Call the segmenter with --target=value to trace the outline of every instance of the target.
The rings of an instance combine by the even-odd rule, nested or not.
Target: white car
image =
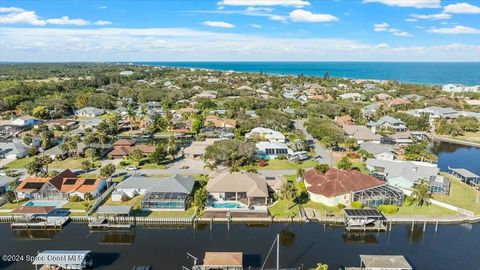
[[[138,167],[134,166],[127,166],[125,169],[128,171],[134,171],[138,170]]]

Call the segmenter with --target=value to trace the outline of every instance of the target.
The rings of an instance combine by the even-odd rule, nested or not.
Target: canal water
[[[464,168],[473,172],[478,175],[480,175],[480,148],[476,147],[466,146],[441,142],[437,142],[432,145],[432,152],[438,156],[438,167],[443,171],[448,172],[448,167],[457,168]]]
[[[263,226],[231,225],[229,230],[226,224],[218,224],[213,226],[212,230],[207,226],[195,229],[191,228],[171,228],[137,227],[128,232],[101,232],[91,233],[86,224],[70,223],[61,232],[51,233],[43,231],[11,231],[9,224],[0,224],[0,254],[34,255],[39,251],[51,249],[74,250],[92,250],[95,269],[131,269],[135,265],[150,265],[155,269],[181,269],[182,265],[191,268],[193,260],[186,257],[186,251],[202,259],[204,251],[243,251],[246,264],[259,268],[265,259],[277,233],[280,233],[280,262],[282,267],[296,267],[308,269],[319,262],[326,263],[335,270],[344,265],[359,265],[359,254],[400,254],[405,256],[416,269],[449,270],[465,269],[480,270],[480,256],[478,256],[478,245],[480,241],[480,225],[439,225],[437,233],[434,225],[427,225],[425,233],[422,225],[415,226],[413,233],[410,225],[394,225],[391,232],[346,234],[343,227],[329,227],[319,223],[296,224],[278,224]],[[35,269],[29,262],[10,263],[1,261],[0,269]],[[271,268],[275,267],[275,251],[267,262],[267,267]]]

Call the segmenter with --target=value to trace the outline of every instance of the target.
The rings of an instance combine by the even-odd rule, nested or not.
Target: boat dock
[[[67,215],[66,217],[53,217],[39,218],[33,217],[29,219],[27,219],[23,221],[20,220],[12,223],[11,226],[12,229],[60,229],[71,220],[70,219]]]
[[[134,226],[130,223],[121,224],[110,222],[108,218],[106,217],[98,217],[90,221],[88,225],[90,229],[95,230],[128,230]]]

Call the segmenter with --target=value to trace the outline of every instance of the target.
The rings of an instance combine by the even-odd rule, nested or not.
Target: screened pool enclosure
[[[394,187],[388,185],[384,185],[373,188],[355,192],[353,196],[353,200],[362,203],[362,205],[370,207],[377,207],[380,205],[399,205],[403,204],[405,196],[402,191]]]
[[[142,199],[141,204],[142,208],[151,209],[153,210],[158,209],[185,210],[188,203],[188,199],[189,195],[185,193],[171,192],[150,192],[145,194],[144,198]]]

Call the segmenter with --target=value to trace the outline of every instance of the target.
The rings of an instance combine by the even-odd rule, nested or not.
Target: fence
[[[87,215],[89,215],[93,213],[98,207],[101,203],[105,201],[105,200],[113,191],[116,185],[116,183],[111,183],[111,185],[102,195],[97,198],[95,202],[92,206],[87,212]]]

